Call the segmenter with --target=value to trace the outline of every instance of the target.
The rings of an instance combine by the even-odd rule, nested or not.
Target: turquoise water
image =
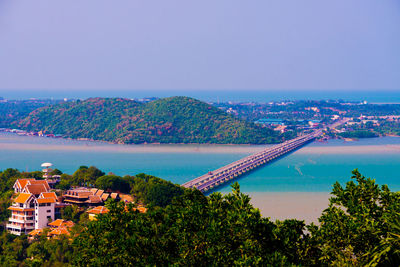
[[[112,172],[119,175],[145,173],[154,175],[180,184],[226,164],[250,154],[246,153],[226,152],[217,153],[178,152],[171,145],[171,152],[154,152],[148,153],[123,150],[127,146],[113,145],[97,142],[89,142],[58,139],[19,136],[7,133],[0,133],[0,170],[10,167],[28,171],[39,170],[42,162],[52,162],[55,167],[67,173],[72,173],[81,165],[94,165],[107,173]],[[335,181],[343,182],[348,181],[351,175],[351,170],[358,168],[364,175],[375,178],[379,184],[388,184],[392,190],[400,190],[399,172],[400,168],[400,152],[393,150],[391,152],[367,154],[356,153],[352,154],[312,153],[304,153],[296,152],[254,171],[238,180],[244,192],[329,192]],[[323,151],[324,147],[328,148],[334,146],[354,146],[356,150],[358,146],[400,144],[400,138],[390,137],[360,140],[356,142],[345,142],[337,140],[333,140],[327,143],[314,143],[309,145]],[[218,188],[219,191],[226,192],[230,190],[229,185]],[[108,150],[100,151],[92,148],[104,148]]]

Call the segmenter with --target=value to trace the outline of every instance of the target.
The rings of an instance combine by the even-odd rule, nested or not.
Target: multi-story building
[[[35,201],[36,199],[34,195],[27,193],[20,193],[12,205],[9,209],[10,209],[12,213],[10,219],[9,217],[9,222],[6,226],[7,230],[11,233],[17,235],[26,234],[35,229]]]
[[[55,217],[55,206],[57,199],[57,198],[54,192],[44,192],[46,193],[41,193],[39,197],[35,201],[35,229],[39,229],[42,228],[47,227],[47,225],[50,221],[54,221]]]
[[[49,221],[53,221],[55,218],[55,206],[58,198],[54,192],[48,192],[50,188],[45,180],[25,179],[18,179],[14,185],[15,192],[20,194],[14,199],[12,206],[8,208],[13,212],[6,227],[9,232],[17,235],[26,234],[35,229],[46,227]]]

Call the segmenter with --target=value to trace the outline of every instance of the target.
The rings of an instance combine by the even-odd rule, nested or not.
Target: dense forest
[[[318,225],[307,225],[302,221],[291,219],[275,222],[261,216],[260,212],[251,205],[249,196],[242,193],[237,183],[232,185],[232,193],[224,195],[216,192],[207,197],[197,190],[185,189],[156,177],[143,174],[122,177],[111,174],[106,175],[95,167],[82,166],[74,174],[62,176],[72,184],[94,183],[102,188],[124,188],[139,197],[149,208],[147,213],[136,212],[132,204],[125,208],[125,203],[108,201],[106,205],[110,210],[109,214],[100,215],[96,221],[89,221],[85,213],[73,208],[63,211],[63,218],[75,220],[76,224],[71,231],[71,235],[55,239],[47,239],[45,232],[32,241],[28,241],[26,236],[13,236],[2,230],[0,234],[0,266],[163,266],[167,265],[204,266],[216,265],[221,266],[241,265],[248,266],[400,266],[400,193],[391,192],[387,186],[378,186],[374,180],[363,176],[355,169],[350,181],[343,185],[335,183],[332,189],[330,203],[320,216]],[[3,199],[10,196],[10,186],[17,177],[37,176],[38,173],[21,173],[13,168],[0,172],[0,185]],[[2,209],[2,220],[7,219]]]
[[[72,138],[85,138],[129,144],[134,143],[207,143],[230,144],[254,144],[277,143],[283,139],[277,132],[237,118],[215,107],[192,98],[184,97],[170,97],[146,103],[140,103],[132,100],[117,98],[93,98],[82,101],[68,102],[41,108],[34,111],[18,123],[18,128],[30,131],[41,131],[52,134],[57,134]]]
[[[41,107],[48,106],[48,105],[60,103],[62,101],[54,101],[44,99],[46,100],[24,100],[6,101],[0,102],[0,128],[6,128],[16,124],[19,120],[23,119],[29,115],[29,113]]]

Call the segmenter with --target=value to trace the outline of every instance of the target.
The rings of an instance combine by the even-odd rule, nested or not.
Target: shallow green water
[[[0,145],[5,143],[9,146],[0,146],[0,169],[11,167],[31,171],[40,169],[40,164],[44,162],[52,162],[54,166],[67,173],[72,173],[81,165],[94,165],[106,172],[112,172],[119,175],[129,174],[133,175],[142,172],[158,176],[176,183],[182,183],[247,155],[246,153],[198,153],[192,152],[150,153],[130,152],[119,150],[120,146],[100,143],[33,137],[23,137],[7,133],[0,133]],[[400,152],[395,152],[363,155],[358,153],[352,154],[337,154],[293,153],[270,164],[256,170],[238,180],[244,192],[329,192],[335,181],[343,182],[348,181],[354,168],[358,168],[364,175],[373,177],[381,184],[388,184],[392,190],[400,190]],[[400,138],[374,138],[350,143],[334,140],[327,143],[314,143],[309,146],[339,146],[400,144]],[[113,146],[112,150],[103,152],[87,150],[88,146],[92,147],[101,146]],[[57,145],[58,149],[34,150],[28,147],[32,144],[47,148]],[[229,184],[218,188],[219,191],[226,192],[230,190]],[[82,150],[69,150],[69,146],[82,146]],[[14,145],[22,145],[28,149],[12,149]]]

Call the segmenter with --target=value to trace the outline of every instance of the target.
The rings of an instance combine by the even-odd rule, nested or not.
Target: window
[[[50,213],[51,211],[52,210],[47,210],[47,213]]]
[[[51,216],[47,216],[47,219],[51,219]]]

